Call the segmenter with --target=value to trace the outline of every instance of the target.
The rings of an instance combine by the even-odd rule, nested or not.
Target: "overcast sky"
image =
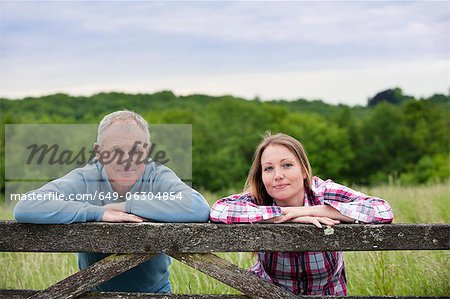
[[[419,97],[439,93],[447,94],[450,86],[450,1],[395,2],[391,1],[307,2],[148,2],[141,1],[61,2],[39,1],[25,2],[1,1],[0,9],[0,97],[17,98],[63,92],[75,95],[88,95],[103,91],[144,92],[148,93],[168,89],[179,95],[198,93],[213,95],[229,94],[249,98],[258,96],[262,99],[321,99],[329,103],[366,104],[368,98],[387,88],[400,87],[407,94]]]

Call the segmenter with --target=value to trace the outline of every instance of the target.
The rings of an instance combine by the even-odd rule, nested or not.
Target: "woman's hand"
[[[310,207],[281,207],[281,212],[284,214],[274,221],[274,223],[292,222],[297,223],[309,223],[313,224],[319,228],[322,228],[322,223],[328,226],[332,226],[340,223],[340,221],[326,216],[322,216],[316,215],[320,211],[319,209],[323,206],[312,206]]]
[[[292,222],[299,222],[294,220],[295,218],[308,216],[318,218],[326,218],[335,221],[335,224],[342,222],[354,223],[354,219],[344,215],[332,207],[327,205],[317,205],[313,206],[289,207],[281,207],[282,216],[273,223]]]
[[[274,223],[280,223],[287,222],[299,217],[312,216],[322,217],[326,215],[316,215],[317,206],[307,207],[302,206],[300,207],[281,207],[281,211],[283,215],[278,218]]]
[[[341,222],[337,220],[336,220],[326,217],[305,216],[304,216],[299,216],[301,217],[294,218],[289,220],[289,222],[300,223],[307,223],[314,224],[317,228],[322,228],[322,224],[326,225],[327,226],[332,226]],[[282,222],[277,221],[273,223],[280,223]]]

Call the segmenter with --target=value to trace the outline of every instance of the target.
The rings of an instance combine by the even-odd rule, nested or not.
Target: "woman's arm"
[[[341,222],[345,222],[352,223],[356,220],[350,217],[341,214],[338,210],[327,205],[316,205],[318,206],[286,207],[281,207],[281,211],[283,215],[277,219],[274,223],[280,223],[288,221],[291,222],[301,222],[299,218],[306,217],[323,218],[328,220],[327,223],[320,221],[325,224],[330,225],[337,224]],[[333,223],[328,223],[330,221]]]
[[[370,223],[391,223],[393,220],[393,214],[392,209],[386,201],[377,197],[370,196],[334,182],[328,179],[319,190],[323,190],[323,200],[324,204],[337,210],[341,214],[351,218],[357,222]]]
[[[283,222],[310,223],[320,228],[324,225],[331,226],[340,222],[336,220],[326,217],[319,217],[307,215],[297,215],[294,217],[287,217],[287,215],[282,215],[286,208],[275,206],[260,206],[255,204],[250,193],[246,193],[244,194],[238,194],[229,196],[219,200],[212,206],[210,214],[211,221],[218,222],[223,222],[227,224],[238,223],[252,223],[256,222],[265,223],[279,223]],[[292,212],[289,216],[293,215]]]
[[[238,194],[229,196],[221,199],[214,203],[210,211],[210,220],[216,222],[221,222],[229,224],[236,223],[251,223],[271,219],[275,220],[276,217],[282,216],[282,214],[279,206],[260,206],[255,204],[250,193],[245,193],[243,194]]]
[[[325,217],[349,223],[357,222],[370,223],[391,223],[393,219],[393,215],[391,207],[385,200],[367,195],[342,185],[336,183],[330,180],[324,181],[314,176],[312,190],[314,195],[322,204],[314,206],[300,207],[286,207],[282,208],[283,217],[275,222],[278,223],[289,221],[294,221],[298,217],[312,216],[313,217]]]

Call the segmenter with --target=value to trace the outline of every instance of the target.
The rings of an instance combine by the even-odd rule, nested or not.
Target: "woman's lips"
[[[278,190],[283,189],[287,186],[289,185],[287,184],[279,184],[281,185],[277,185],[273,187],[273,188]]]

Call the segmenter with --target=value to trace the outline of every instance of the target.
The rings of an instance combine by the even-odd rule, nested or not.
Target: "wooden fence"
[[[0,298],[163,298],[193,299],[208,298],[225,299],[240,298],[318,298],[311,296],[295,296],[257,277],[212,253],[212,252],[297,251],[368,251],[391,250],[450,250],[450,224],[386,224],[382,225],[340,224],[329,230],[319,229],[311,225],[297,224],[240,224],[230,225],[206,223],[201,224],[191,223],[100,223],[96,222],[65,225],[46,225],[20,224],[13,221],[0,221],[0,251],[11,252],[84,252],[115,253],[85,269],[82,270],[44,290],[0,290]],[[240,291],[244,295],[199,295],[90,292],[92,288],[162,252]],[[373,298],[390,298],[388,297],[369,297]],[[322,298],[337,298],[331,296]]]

